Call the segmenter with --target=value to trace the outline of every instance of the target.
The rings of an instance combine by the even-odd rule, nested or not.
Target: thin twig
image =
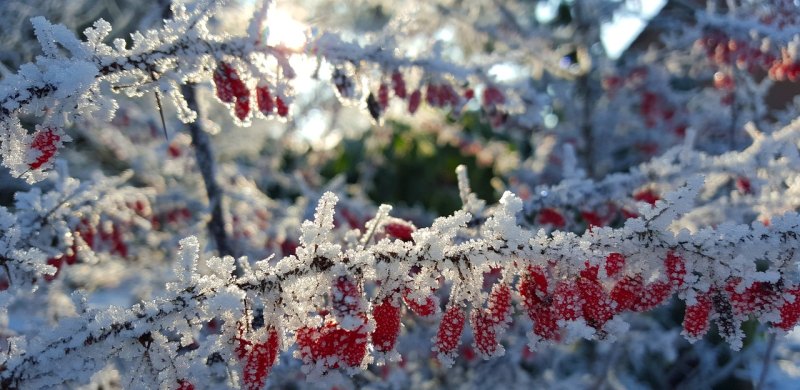
[[[758,390],[762,389],[766,381],[771,361],[771,357],[776,341],[776,334],[772,333],[769,337],[767,348],[764,358],[763,363],[761,374],[758,382],[754,390]]]

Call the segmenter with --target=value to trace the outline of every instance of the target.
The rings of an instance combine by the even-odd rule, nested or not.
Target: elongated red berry
[[[519,292],[523,299],[522,303],[533,319],[531,312],[537,310],[547,295],[548,283],[547,277],[542,267],[528,266],[527,271],[521,278],[518,287]]]
[[[592,279],[580,278],[577,283],[577,287],[581,301],[581,308],[585,319],[588,324],[596,329],[601,329],[614,315],[614,311],[611,298],[602,285],[597,279]]]
[[[495,323],[490,314],[486,311],[477,308],[472,310],[470,317],[470,323],[473,333],[475,349],[480,353],[482,357],[487,358],[493,357],[499,354],[500,348],[497,337],[497,333]]]
[[[373,346],[376,351],[383,352],[389,352],[393,350],[396,344],[400,331],[400,307],[395,305],[394,299],[390,297],[386,297],[378,304],[373,306],[372,315],[375,322],[375,328],[371,336]]]
[[[33,161],[28,164],[31,169],[37,169],[41,167],[45,164],[51,161],[58,151],[58,147],[61,137],[56,131],[56,129],[49,127],[40,128],[34,135],[30,146],[31,150],[38,154]]]
[[[559,340],[560,336],[558,324],[559,319],[553,307],[543,307],[536,311],[531,314],[531,319],[533,320],[534,324],[533,332],[544,340]]]
[[[493,324],[498,325],[503,325],[509,323],[511,320],[512,313],[511,296],[511,289],[506,283],[498,283],[493,287],[489,297],[487,308],[487,313]]]
[[[245,389],[252,390],[262,389],[265,385],[268,375],[278,356],[279,348],[279,335],[275,329],[270,329],[266,341],[252,343],[244,357],[243,374],[242,378]]]
[[[398,98],[405,99],[407,95],[406,87],[404,79],[402,73],[399,71],[394,71],[391,77],[392,81],[392,86],[394,93]]]
[[[643,312],[648,311],[660,305],[665,302],[671,297],[673,290],[671,283],[662,281],[656,281],[645,286],[640,295],[638,301],[633,308],[634,311]]]
[[[439,309],[439,300],[438,296],[432,294],[427,296],[424,300],[420,301],[411,297],[411,289],[405,289],[403,293],[403,299],[407,307],[420,317],[430,317],[436,314]]]
[[[482,99],[482,103],[485,107],[489,107],[504,104],[505,102],[505,98],[502,92],[496,87],[492,86],[488,86],[483,92]]]
[[[322,362],[325,368],[332,369],[343,367],[359,367],[367,351],[368,334],[363,326],[353,330],[348,330],[340,328],[334,321],[327,321],[323,326],[318,328],[304,327],[295,331],[299,357],[306,363],[314,364]]]
[[[582,314],[581,298],[577,288],[577,284],[570,281],[561,281],[556,286],[553,293],[552,305],[555,313],[558,319],[569,320],[577,320]]]
[[[177,381],[178,385],[177,390],[195,390],[195,387],[192,382],[191,382],[187,379],[181,379]]]
[[[797,286],[787,291],[786,296],[787,294],[788,299],[785,298],[780,310],[781,321],[773,325],[774,326],[787,331],[791,330],[798,324],[798,320],[800,320],[800,287]]]
[[[669,252],[664,262],[668,278],[672,285],[676,287],[681,287],[684,283],[684,279],[686,275],[686,270],[685,263],[683,258],[679,256],[674,254],[673,252]]]
[[[463,308],[457,304],[452,304],[447,309],[444,314],[440,323],[439,328],[434,340],[435,343],[433,348],[434,352],[438,352],[438,356],[440,361],[447,363],[455,357],[456,349],[458,347],[466,318]]]
[[[710,322],[710,317],[712,310],[712,301],[709,293],[697,294],[697,301],[695,304],[686,306],[683,323],[683,334],[691,341],[697,340],[705,335],[709,328]]]
[[[627,310],[634,310],[644,292],[644,284],[641,276],[638,275],[634,276],[627,276],[617,282],[610,292],[611,299],[616,303],[616,311],[619,312]]]
[[[229,75],[232,69],[228,64],[221,62],[218,66],[213,75],[213,80],[215,85],[216,95],[223,103],[233,103],[235,94],[234,96],[233,88],[230,82]]]
[[[385,111],[388,106],[389,102],[389,88],[385,83],[381,83],[379,87],[378,92],[377,102],[378,102],[382,112]]]
[[[412,241],[412,234],[416,229],[413,225],[404,221],[397,219],[384,225],[384,231],[391,237],[398,239],[402,241]]]
[[[618,253],[610,253],[606,258],[606,263],[605,267],[607,276],[612,277],[616,276],[620,272],[621,272],[625,265],[625,257]]]
[[[364,307],[362,303],[361,290],[350,276],[337,276],[334,280],[331,290],[331,301],[332,311],[341,327],[348,330],[352,330],[364,325]]]
[[[282,117],[288,117],[289,112],[289,108],[287,104],[285,103],[284,99],[279,96],[276,96],[275,101],[276,110],[278,115]]]
[[[647,204],[654,205],[661,198],[654,190],[650,189],[645,189],[634,194],[633,198],[637,201],[644,202],[649,203]]]
[[[538,224],[548,224],[552,225],[557,228],[562,228],[566,225],[566,221],[562,215],[557,211],[553,209],[549,208],[544,208],[539,211],[538,220]]]
[[[408,110],[410,114],[414,114],[418,109],[420,105],[421,101],[421,94],[420,90],[416,89],[418,90],[413,91],[409,97]]]
[[[271,115],[273,112],[275,104],[274,103],[268,87],[267,85],[263,85],[256,88],[256,97],[258,109],[261,113],[267,116]]]
[[[249,115],[250,109],[250,99],[248,95],[243,97],[237,97],[234,106],[234,113],[236,117],[240,120],[244,120]]]

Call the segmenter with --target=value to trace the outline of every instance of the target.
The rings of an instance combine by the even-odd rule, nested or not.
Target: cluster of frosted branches
[[[126,386],[192,389],[200,385],[261,388],[276,365],[298,365],[311,378],[364,373],[367,367],[400,361],[403,325],[417,322],[430,327],[430,343],[402,348],[431,350],[443,366],[452,366],[468,342],[473,354],[498,361],[527,343],[528,353],[582,339],[610,344],[627,338],[627,329],[649,321],[645,314],[672,301],[684,303],[682,334],[694,343],[714,326],[734,351],[742,348],[748,319],[776,332],[792,330],[800,317],[798,181],[798,121],[778,131],[749,129],[753,144],[744,150],[714,155],[694,149],[693,137],[708,119],[680,117],[685,96],[667,96],[668,73],[622,66],[622,76],[603,79],[604,96],[593,107],[600,60],[587,51],[600,29],[592,15],[606,19],[618,5],[583,1],[577,16],[575,26],[585,28],[574,44],[563,45],[538,27],[519,23],[512,6],[498,3],[492,13],[508,30],[488,22],[474,25],[474,34],[508,44],[504,49],[463,66],[445,60],[439,50],[425,58],[406,57],[388,40],[350,42],[333,33],[313,33],[302,50],[267,44],[266,1],[243,36],[215,35],[209,21],[222,2],[176,3],[163,28],[132,35],[132,45],[121,39],[105,44],[112,26],[101,20],[85,31],[85,42],[63,27],[37,17],[32,22],[44,54],[0,83],[0,155],[13,175],[36,183],[52,173],[54,188],[16,193],[13,209],[0,208],[0,321],[21,306],[43,303],[52,329],[37,320],[0,328],[0,386],[8,389],[72,386],[92,381],[113,363]],[[48,172],[71,137],[100,134],[87,129],[68,129],[71,124],[103,121],[130,122],[132,111],[120,112],[109,90],[136,97],[153,92],[162,111],[161,98],[168,97],[183,122],[209,122],[191,108],[183,85],[207,82],[238,125],[248,125],[253,118],[293,119],[294,71],[289,60],[299,55],[331,68],[330,84],[341,102],[364,109],[378,124],[394,105],[413,115],[424,105],[457,115],[472,106],[495,129],[505,126],[526,130],[538,127],[539,104],[569,101],[582,92],[581,102],[564,108],[563,116],[584,118],[538,134],[566,139],[583,134],[582,144],[565,144],[560,164],[548,164],[552,150],[537,154],[539,169],[520,169],[522,181],[490,208],[470,190],[465,169],[457,170],[462,209],[423,228],[391,215],[389,205],[377,208],[300,185],[303,197],[290,209],[266,196],[254,181],[264,171],[226,164],[218,174],[231,216],[228,229],[237,254],[282,253],[283,257],[260,259],[201,256],[202,202],[159,181],[157,172],[179,177],[198,168],[186,157],[197,140],[180,133],[161,149],[132,152],[136,130],[105,131],[93,144],[123,146],[111,152],[136,172],[79,182],[60,170]],[[685,144],[629,171],[599,179],[588,170],[601,157],[587,152],[604,133],[591,127],[610,118],[620,100],[640,113],[632,126],[672,130],[678,140],[691,124]],[[90,302],[103,273],[133,279],[161,265],[163,248],[172,249],[178,226],[200,235],[183,240],[171,274],[152,277],[164,290],[135,291],[135,306]],[[527,80],[498,85],[486,73],[506,53],[517,64],[544,50],[535,66],[573,85],[541,97],[538,81]],[[777,37],[783,74],[769,69],[774,80],[793,79],[795,38],[780,34],[774,27],[794,20],[760,19],[757,37]],[[709,59],[724,68],[736,62],[735,54],[757,54],[754,47],[737,49],[737,39],[715,37]],[[705,14],[687,36],[709,26],[728,27],[729,22]],[[549,169],[559,170],[560,184],[528,186]],[[153,122],[140,121],[129,127],[153,136]],[[435,11],[477,19],[483,16],[454,8]],[[122,185],[129,179],[154,187],[145,191]],[[714,88],[727,92],[730,84],[715,77]],[[618,93],[623,88],[644,88],[640,95]],[[161,151],[169,157],[162,171],[151,170],[161,162]],[[574,52],[577,64],[560,64]],[[526,343],[515,332],[524,328]],[[776,54],[772,46],[758,52]],[[33,132],[25,128],[35,116]]]
[[[772,219],[770,225],[723,225],[694,232],[669,233],[667,226],[690,209],[704,180],[696,177],[652,207],[642,206],[642,217],[629,219],[621,229],[598,228],[579,234],[525,230],[516,223],[523,201],[508,192],[482,226],[465,236],[471,215],[464,210],[436,220],[431,227],[418,229],[388,217],[389,207],[382,207],[363,235],[341,237],[333,224],[336,196],[330,193],[322,196],[313,221],[304,222],[298,253],[275,262],[267,259],[249,265],[244,259],[238,260],[243,275],[236,277],[233,257],[200,260],[196,238],[185,239],[166,295],[130,308],[87,309],[76,317],[62,320],[54,330],[31,337],[10,337],[1,376],[4,386],[44,386],[86,381],[115,354],[130,364],[144,364],[154,376],[146,378],[132,371],[130,381],[162,386],[214,378],[214,363],[239,368],[224,381],[250,388],[262,386],[281,349],[293,349],[309,375],[318,376],[342,369],[353,374],[370,363],[399,358],[393,349],[399,335],[403,303],[414,315],[439,318],[439,331],[430,343],[442,363],[450,364],[456,355],[466,321],[471,325],[475,350],[486,359],[504,354],[502,337],[515,312],[526,313],[534,323],[529,338],[530,347],[585,338],[612,341],[626,331],[625,313],[649,311],[676,296],[687,303],[683,334],[692,341],[703,336],[712,321],[735,350],[742,346],[741,322],[751,316],[778,329],[792,329],[800,315],[800,288],[797,280],[799,216],[792,212]],[[434,291],[450,288],[448,302],[442,306]],[[498,275],[485,284],[492,271]],[[68,364],[80,369],[62,370]]]

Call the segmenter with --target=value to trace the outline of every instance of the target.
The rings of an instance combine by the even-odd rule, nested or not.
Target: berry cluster
[[[735,66],[750,73],[756,73],[767,69],[768,76],[772,79],[780,81],[788,80],[794,82],[800,77],[800,64],[787,48],[782,48],[778,54],[768,45],[756,45],[750,41],[732,38],[720,32],[712,32],[697,41],[697,45],[705,50],[706,56],[714,63],[719,66]]]
[[[244,121],[251,113],[251,92],[242,78],[237,71],[235,67],[225,62],[219,62],[213,76],[217,99],[224,103],[233,103],[234,114],[240,121]],[[281,117],[288,117],[289,113],[289,107],[287,103],[286,98],[278,94],[273,98],[268,85],[262,84],[255,88],[256,101],[258,110],[265,116],[272,116],[274,111]]]

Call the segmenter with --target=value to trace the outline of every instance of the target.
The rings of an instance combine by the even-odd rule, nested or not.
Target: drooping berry
[[[289,107],[281,96],[276,96],[275,100],[275,104],[276,110],[278,115],[285,118],[288,117],[289,111]]]
[[[386,297],[378,304],[373,306],[372,311],[372,315],[375,322],[375,328],[371,335],[372,343],[376,351],[383,352],[389,352],[393,350],[400,332],[400,307],[395,305],[394,300],[390,297]]]
[[[557,228],[562,228],[566,225],[566,221],[560,213],[554,209],[550,208],[544,208],[539,211],[538,219],[538,223],[544,225],[549,224]]]
[[[403,293],[403,299],[407,307],[420,317],[430,317],[435,315],[439,309],[439,300],[438,296],[432,294],[426,297],[422,302],[410,296],[411,290],[406,288]]]
[[[470,317],[470,323],[473,333],[474,341],[474,345],[483,358],[487,359],[498,355],[500,350],[498,342],[495,324],[489,313],[480,309],[476,308],[472,310]]]
[[[633,195],[633,199],[641,202],[645,202],[651,205],[655,205],[658,200],[660,200],[660,196],[652,189],[646,189],[637,192]]]
[[[508,324],[511,320],[512,313],[511,298],[511,289],[506,283],[498,283],[493,287],[488,299],[487,312],[489,319],[496,325],[503,325]]]
[[[664,261],[666,273],[671,284],[676,287],[681,287],[684,283],[684,279],[686,275],[686,270],[685,263],[684,259],[680,256],[676,255],[672,252],[669,252],[666,257]]]
[[[364,325],[364,308],[362,303],[361,290],[356,284],[350,276],[337,276],[334,280],[331,290],[331,301],[332,311],[341,327],[347,330],[353,330]]]
[[[253,342],[248,348],[243,357],[244,361],[242,378],[245,389],[252,390],[262,389],[265,385],[268,375],[277,359],[279,351],[279,335],[275,329],[271,328],[268,333],[267,340],[260,342]]]
[[[435,337],[433,350],[438,353],[439,360],[446,364],[450,363],[455,356],[456,348],[458,347],[466,318],[463,308],[457,304],[451,304],[445,312],[440,323],[438,331]]]
[[[50,162],[57,152],[59,143],[61,140],[61,136],[57,133],[55,128],[47,127],[41,127],[34,135],[30,147],[33,152],[38,154],[33,161],[28,164],[31,169],[37,169]]]
[[[389,89],[386,83],[381,83],[379,87],[378,92],[377,100],[382,112],[383,112],[387,109],[389,102]]]
[[[482,102],[483,106],[488,107],[492,107],[497,105],[501,105],[505,103],[505,98],[502,92],[496,87],[492,86],[488,86],[483,92],[482,97]]]
[[[666,301],[671,297],[673,291],[673,287],[670,282],[656,281],[645,286],[637,302],[633,308],[634,311],[641,312],[648,311],[660,305]]]
[[[368,334],[363,326],[353,330],[348,330],[340,328],[334,321],[328,321],[320,328],[303,327],[296,331],[296,339],[298,347],[298,354],[305,363],[322,363],[326,369],[335,369],[341,367],[359,367],[367,351]]]
[[[569,281],[560,281],[556,286],[553,293],[552,305],[555,313],[558,319],[569,320],[576,320],[581,317],[582,311],[581,298],[576,284]]]
[[[395,219],[391,222],[387,223],[383,226],[385,233],[394,238],[404,241],[408,242],[413,240],[412,234],[416,229],[414,225],[405,221],[399,219]]]
[[[581,308],[585,319],[588,324],[596,329],[601,329],[614,315],[611,298],[602,285],[597,279],[593,279],[580,278],[577,283],[577,287],[581,302]]]
[[[634,276],[627,276],[617,282],[610,292],[611,299],[616,303],[616,310],[619,312],[627,310],[634,310],[638,303],[640,298],[644,292],[644,284],[641,276],[638,275]]]
[[[394,93],[398,98],[405,99],[407,95],[406,87],[404,79],[402,74],[399,70],[395,70],[391,76],[392,82],[392,86]]]
[[[711,312],[712,312],[712,301],[709,293],[697,294],[697,301],[695,304],[686,306],[683,324],[683,333],[690,341],[694,341],[704,336],[709,328]]]
[[[256,88],[256,95],[257,105],[260,112],[266,116],[272,115],[275,105],[272,99],[269,89],[268,85],[261,85]]]
[[[525,308],[530,314],[538,309],[540,305],[548,294],[548,282],[547,277],[544,271],[541,267],[527,266],[527,272],[522,275],[518,287],[519,292],[523,299],[522,303]]]
[[[414,114],[418,109],[420,105],[421,101],[421,94],[420,90],[416,89],[418,90],[413,91],[409,97],[408,108],[408,110],[410,114]]]
[[[606,258],[606,262],[605,267],[607,276],[612,277],[616,276],[620,272],[621,272],[625,265],[625,257],[618,253],[610,253]]]
[[[791,330],[798,324],[798,320],[800,320],[800,287],[795,286],[795,287],[787,291],[787,295],[789,299],[785,299],[780,309],[781,321],[773,325],[787,331]]]

